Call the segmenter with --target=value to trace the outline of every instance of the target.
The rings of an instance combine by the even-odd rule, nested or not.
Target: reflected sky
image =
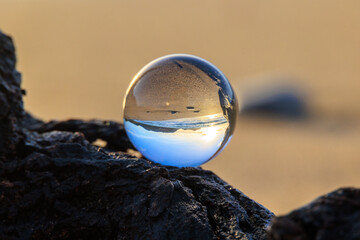
[[[196,118],[189,118],[175,119],[164,121],[144,121],[128,120],[124,119],[125,128],[131,141],[138,150],[147,158],[153,161],[161,164],[181,167],[186,166],[198,166],[208,161],[220,152],[219,150],[223,149],[229,140],[228,132],[229,124],[225,117],[221,114],[214,114]]]

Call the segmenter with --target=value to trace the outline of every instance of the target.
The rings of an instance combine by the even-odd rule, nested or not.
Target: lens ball
[[[181,167],[198,166],[212,159],[223,150],[230,140],[234,131],[238,109],[237,101],[233,89],[225,76],[219,69],[209,62],[196,56],[181,54],[175,54],[159,58],[149,63],[136,74],[127,91],[123,105],[124,109],[124,124],[127,135],[135,147],[148,159],[160,164]]]

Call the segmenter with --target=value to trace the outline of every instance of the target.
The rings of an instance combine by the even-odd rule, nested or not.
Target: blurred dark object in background
[[[303,89],[289,78],[265,78],[267,77],[243,82],[235,83],[235,91],[237,92],[240,104],[240,113],[243,115],[253,114],[264,116],[278,117],[279,118],[294,120],[298,120],[306,118],[308,114],[308,111],[306,101],[306,96]]]

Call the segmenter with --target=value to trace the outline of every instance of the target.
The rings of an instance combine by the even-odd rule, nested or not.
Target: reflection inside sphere
[[[129,138],[135,147],[147,158],[155,162],[166,165],[182,167],[187,166],[199,166],[216,156],[228,143],[234,130],[237,112],[237,104],[235,96],[230,84],[224,75],[212,64],[200,58],[190,55],[178,54],[163,57],[155,60],[144,67],[134,78],[127,92],[124,102],[124,125]]]

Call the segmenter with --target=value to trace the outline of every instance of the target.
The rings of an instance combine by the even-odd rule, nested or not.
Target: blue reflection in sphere
[[[130,140],[137,149],[148,159],[161,164],[180,167],[193,166],[198,166],[214,158],[227,145],[234,131],[238,107],[234,92],[229,82],[222,72],[211,63],[196,56],[181,54],[175,54],[159,58],[149,63],[138,72],[132,81],[128,89],[123,103],[124,111],[124,126]]]

